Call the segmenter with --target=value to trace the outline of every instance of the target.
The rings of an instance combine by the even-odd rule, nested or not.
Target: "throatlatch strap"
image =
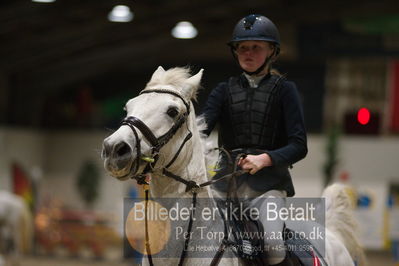
[[[177,158],[181,151],[185,143],[190,139],[191,139],[192,135],[192,134],[190,131],[189,133],[185,138],[180,146],[178,150],[172,159],[165,167],[165,168],[169,168],[174,162]]]

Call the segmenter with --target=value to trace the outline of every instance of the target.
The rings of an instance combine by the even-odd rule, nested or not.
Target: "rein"
[[[191,180],[189,181],[183,178],[168,171],[164,167],[163,174],[177,181],[186,185],[186,189],[185,192],[192,192],[193,195],[192,200],[192,212],[190,212],[190,217],[186,235],[188,236],[185,241],[184,246],[180,258],[178,266],[182,266],[185,259],[188,248],[189,243],[191,239],[191,234],[194,217],[196,210],[197,196],[199,189],[210,185],[220,181],[224,179],[235,180],[234,177],[241,175],[246,172],[242,170],[235,170],[233,173],[225,175],[220,178],[199,184]],[[147,212],[149,197],[149,191],[148,184],[144,184],[145,196],[145,244],[147,255],[149,262],[150,266],[153,266],[152,257],[150,247],[148,229],[148,223]],[[227,240],[227,228],[225,222],[225,236],[217,252],[210,265],[214,266],[218,265],[219,262],[224,253],[225,249],[229,244]]]

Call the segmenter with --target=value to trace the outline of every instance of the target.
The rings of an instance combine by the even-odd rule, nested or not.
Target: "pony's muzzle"
[[[111,174],[115,176],[126,175],[130,170],[133,158],[133,154],[131,148],[125,141],[113,142],[106,138],[103,143],[102,157],[104,158],[105,167]]]

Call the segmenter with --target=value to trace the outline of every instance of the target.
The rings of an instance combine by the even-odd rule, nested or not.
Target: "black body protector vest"
[[[228,149],[246,148],[265,149],[274,149],[275,141],[278,129],[278,123],[280,114],[279,95],[280,87],[284,78],[282,76],[272,75],[268,79],[260,82],[257,88],[245,87],[241,85],[240,78],[236,77],[230,78],[228,84],[228,95],[230,119],[231,126],[227,129],[225,120],[221,130],[223,136],[229,136],[223,144]]]

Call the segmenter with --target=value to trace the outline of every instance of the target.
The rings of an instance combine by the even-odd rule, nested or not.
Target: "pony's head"
[[[120,180],[124,180],[144,174],[152,168],[156,164],[157,168],[161,162],[155,161],[162,155],[164,163],[172,159],[174,155],[170,151],[179,144],[174,145],[175,142],[183,139],[188,128],[184,126],[190,117],[194,118],[192,107],[191,100],[195,99],[202,75],[202,70],[192,77],[187,68],[173,68],[166,71],[161,67],[158,67],[145,87],[138,96],[128,101],[125,106],[125,111],[128,113],[120,128],[104,140],[103,147],[102,156],[104,160],[104,166],[110,175]]]

